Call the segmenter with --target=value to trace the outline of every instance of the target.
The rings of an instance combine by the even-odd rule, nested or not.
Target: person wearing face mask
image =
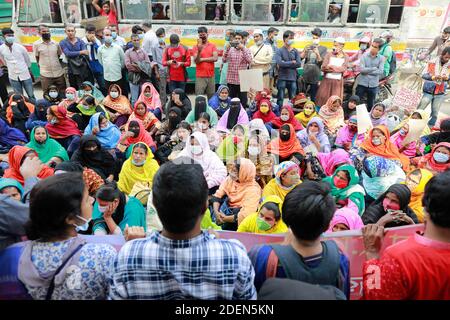
[[[190,111],[185,120],[186,121],[190,124],[193,125],[199,118],[201,113],[207,112],[206,113],[210,115],[210,120],[209,122],[212,127],[216,126],[218,121],[217,115],[215,111],[207,104],[207,100],[205,96],[197,96],[195,100],[195,104],[193,109]]]
[[[83,98],[83,96],[88,95],[92,95],[99,104],[103,101],[105,97],[104,96],[101,91],[94,86],[91,82],[87,81],[86,81],[81,84],[80,89],[77,93],[77,96],[74,102],[78,102],[78,98],[79,99]]]
[[[322,180],[331,186],[331,195],[334,197],[336,204],[339,208],[345,207],[356,210],[354,211],[361,216],[364,212],[365,208],[365,192],[359,183],[360,179],[356,169],[352,165],[344,164],[336,169],[333,175]]]
[[[393,184],[392,186],[367,208],[362,216],[363,224],[376,224],[388,228],[418,223],[417,216],[409,206],[411,196],[411,192],[407,186],[403,184]]]
[[[349,66],[353,67],[353,70],[354,68],[359,66],[362,56],[370,47],[371,43],[371,39],[367,36],[363,36],[359,41],[359,50],[349,58]]]
[[[244,156],[248,145],[248,127],[238,124],[232,129],[230,134],[226,137],[223,140],[219,145],[216,152],[221,160],[226,163],[234,162],[238,158]]]
[[[424,59],[427,56],[431,55],[437,47],[437,56],[440,56],[445,46],[448,42],[450,35],[450,27],[445,27],[447,28],[444,28],[441,34],[435,38],[433,42],[429,48],[427,53],[420,58]]]
[[[255,178],[259,185],[263,188],[269,183],[273,176],[274,159],[273,156],[269,155],[266,150],[266,147],[268,139],[264,135],[260,133],[252,132],[249,139],[247,151],[245,157],[253,162],[256,168],[256,178]]]
[[[176,130],[173,133],[169,141],[162,145],[160,145],[154,154],[156,159],[160,165],[177,158],[180,152],[185,148],[187,140],[192,133],[192,127],[185,121],[181,121],[177,126]]]
[[[416,215],[418,219],[419,223],[424,223],[426,213],[422,201],[426,186],[433,176],[434,176],[432,172],[426,169],[417,169],[412,171],[407,175],[405,183],[411,192],[411,199],[409,203],[409,207],[413,210]]]
[[[8,277],[12,283],[21,281],[20,290],[14,290],[16,296],[21,295],[20,299],[49,300],[85,300],[106,299],[108,292],[108,280],[111,275],[110,268],[117,254],[116,249],[109,244],[89,243],[77,234],[89,230],[92,213],[92,204],[94,200],[89,194],[86,186],[80,173],[64,173],[39,182],[32,191],[31,195],[34,200],[30,204],[30,217],[26,232],[27,237],[30,241],[24,242],[11,251],[10,262],[2,261],[2,265],[10,265],[17,264],[16,272]]]
[[[341,37],[335,38],[333,50],[326,55],[322,63],[321,70],[325,73],[318,90],[315,103],[320,106],[324,105],[331,96],[338,96],[342,102],[343,96],[343,82],[344,84],[343,73],[348,69],[348,55],[343,51],[345,44],[345,39]]]
[[[96,82],[97,82],[102,93],[106,95],[106,91],[103,74],[104,72],[103,67],[98,60],[98,49],[101,47],[102,43],[96,36],[97,29],[93,24],[87,24],[85,31],[85,36],[81,39],[84,43],[86,47],[87,54],[89,62],[89,65]]]
[[[91,117],[88,125],[84,131],[84,135],[95,135],[99,141],[102,148],[110,152],[114,150],[118,144],[120,139],[121,133],[118,127],[113,124],[107,119],[103,113],[96,113]]]
[[[57,105],[63,107],[66,109],[78,100],[78,97],[76,89],[72,87],[68,87],[65,91],[65,98]],[[72,115],[71,113],[70,116]]]
[[[409,158],[412,158],[416,156],[417,148],[418,148],[417,141],[412,141],[405,143],[404,143],[409,131],[410,125],[406,122],[401,129],[399,131],[392,135],[390,139],[393,144],[399,149],[399,152],[403,154]]]
[[[106,234],[120,235],[125,234],[126,227],[142,227],[146,232],[145,213],[145,209],[139,200],[134,197],[128,196],[119,190],[115,181],[102,185],[96,194],[96,202],[93,207],[92,218],[93,222],[92,233],[95,235],[108,235]]]
[[[187,80],[187,73],[186,68],[190,66],[191,60],[190,52],[186,46],[180,44],[180,40],[178,35],[172,34],[170,37],[170,46],[165,49],[162,58],[162,65],[168,67],[168,71],[169,91],[171,92],[178,88],[185,90]]]
[[[299,120],[294,116],[294,113],[290,105],[286,104],[281,107],[280,116],[275,119],[271,121],[271,124],[272,128],[278,129],[283,125],[289,123],[293,125],[294,129],[296,132],[303,129],[303,127]]]
[[[291,160],[302,162],[305,152],[301,146],[299,141],[296,136],[295,130],[291,124],[285,124],[281,126],[280,131],[279,138],[272,141],[267,147],[267,151],[272,154],[279,157],[279,162]]]
[[[118,189],[128,195],[132,191],[133,187],[136,183],[141,182],[151,185],[154,175],[159,170],[159,166],[155,159],[153,154],[147,144],[140,142],[133,145],[130,157],[125,161],[119,174]]]
[[[347,124],[345,125],[338,131],[335,143],[336,148],[341,148],[348,152],[353,148],[359,145],[364,139],[364,134],[358,134],[357,117],[356,115],[352,115],[349,119]]]
[[[228,69],[228,62],[222,62],[220,69],[220,80],[219,82],[220,86],[226,86],[227,82],[226,78]],[[224,48],[227,48],[234,39],[235,35],[235,30],[231,29],[227,29],[225,32],[225,41]]]
[[[238,228],[237,232],[244,232],[260,234],[278,234],[285,233],[289,230],[281,218],[282,212],[282,201],[279,197],[275,196],[270,196],[266,198],[261,204],[258,211],[250,215],[242,221]]]
[[[125,39],[118,34],[118,26],[115,24],[111,24],[110,23],[109,28],[111,31],[111,35],[113,40],[112,44],[121,47],[125,52],[126,48],[126,43]]]
[[[276,119],[277,116],[275,114],[272,110],[272,104],[270,100],[270,98],[262,98],[257,101],[257,106],[258,110],[253,114],[253,120],[256,119],[262,119],[265,124],[267,124]]]
[[[164,122],[162,122],[161,126],[157,131],[155,135],[156,140],[158,144],[158,146],[162,145],[170,140],[170,138],[180,122],[182,121],[181,111],[180,109],[176,107],[172,107],[169,111],[168,116]]]
[[[248,115],[241,103],[239,98],[232,98],[230,103],[230,107],[223,115],[219,120],[216,129],[220,132],[227,134],[237,125],[248,125],[249,121]]]
[[[42,91],[46,92],[50,85],[55,85],[60,96],[63,96],[64,91],[66,88],[66,83],[64,75],[64,70],[61,65],[59,57],[62,55],[62,51],[59,45],[51,39],[51,34],[48,27],[42,24],[38,26],[38,32],[41,37],[42,38],[33,43],[33,51],[39,66]]]
[[[255,29],[253,32],[254,45],[249,48],[250,51],[253,57],[253,59],[250,65],[251,69],[263,69],[263,88],[269,88],[270,82],[269,73],[274,53],[271,46],[265,43],[264,40],[263,33],[261,29]]]
[[[152,71],[154,75],[154,79],[155,84],[159,91],[160,95],[161,104],[164,105],[167,103],[167,96],[168,74],[168,67],[163,65],[163,61],[164,53],[166,49],[166,45],[165,38],[166,36],[164,28],[159,28],[156,32],[158,39],[158,46],[154,46],[151,50],[152,51],[153,63]]]
[[[128,119],[128,123],[136,119],[140,120],[143,124],[145,129],[149,132],[152,137],[161,126],[161,123],[152,112],[150,112],[147,106],[144,102],[136,102],[132,113]]]
[[[225,85],[220,85],[216,93],[209,99],[208,104],[217,114],[221,118],[225,112],[230,108],[231,100],[231,99],[229,95],[229,88]]]
[[[212,127],[211,122],[211,117],[208,113],[204,112],[199,115],[199,119],[195,122],[194,127],[194,132],[200,132],[206,135],[208,139],[208,142],[212,151],[215,151],[218,147],[222,140],[221,136],[218,133],[214,127]]]
[[[419,168],[423,169],[427,169],[436,174],[441,173],[449,169],[450,169],[450,143],[446,142],[441,142],[434,147],[430,153],[420,157],[412,159],[412,164],[417,166]]]
[[[104,107],[108,113],[110,120],[118,127],[120,127],[126,123],[127,123],[129,116],[132,112],[131,106],[130,102],[126,96],[122,94],[122,90],[119,85],[114,84],[109,87],[109,94],[105,98],[102,103]]]
[[[188,115],[192,108],[191,103],[191,101],[187,95],[186,92],[181,89],[176,89],[171,93],[171,98],[168,102],[165,107],[166,117],[167,119],[167,114],[171,108],[176,108],[180,110],[182,119],[185,119],[187,115]]]
[[[88,125],[91,117],[96,113],[100,112],[104,113],[109,120],[109,115],[105,109],[101,105],[97,105],[95,98],[91,95],[84,95],[78,104],[76,102],[68,107],[67,111],[74,113],[71,118],[77,123],[80,130],[84,130]]]
[[[125,131],[122,135],[119,141],[118,148],[122,152],[126,150],[130,146],[140,142],[144,143],[149,146],[153,152],[156,150],[156,145],[151,136],[145,129],[143,124],[140,120],[136,119],[129,122],[125,127]]]
[[[43,94],[44,99],[48,101],[51,105],[57,105],[61,102],[61,98],[59,95],[58,88],[54,85],[49,85],[47,89]]]
[[[268,184],[264,188],[262,194],[262,198],[265,199],[270,196],[277,196],[283,201],[288,193],[292,190],[298,185],[302,182],[300,178],[300,170],[299,166],[295,163],[291,161],[285,161],[276,166],[275,167],[275,178],[271,179]]]
[[[302,130],[297,133],[297,137],[301,144],[304,149],[307,148],[311,150],[311,148],[316,149],[317,152],[328,153],[332,150],[330,144],[328,137],[324,131],[324,125],[322,121],[319,117],[315,117],[309,121],[307,128]]]
[[[161,102],[160,95],[152,83],[148,82],[147,82],[142,85],[141,93],[138,98],[136,102],[141,102],[145,103],[145,104],[151,113],[153,113],[158,120],[161,120],[162,114],[162,107]]]
[[[316,107],[314,102],[310,100],[306,100],[305,104],[304,105],[303,110],[296,114],[295,117],[300,122],[303,127],[306,127],[311,119],[317,116]]]
[[[37,126],[32,129],[30,136],[30,142],[24,146],[31,148],[38,154],[39,159],[45,164],[49,166],[54,167],[55,165],[64,161],[68,161],[69,157],[66,150],[55,140],[50,137],[45,127],[43,126]]]
[[[37,100],[34,111],[29,117],[25,125],[28,130],[32,130],[34,127],[39,125],[41,126],[45,126],[47,122],[46,116],[47,114],[47,110],[51,105],[48,101],[44,99],[39,99],[41,100]]]

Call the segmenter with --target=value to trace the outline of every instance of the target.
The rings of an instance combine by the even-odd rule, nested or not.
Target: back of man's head
[[[450,228],[450,212],[448,208],[448,202],[447,202],[450,197],[450,170],[445,171],[445,172],[433,177],[427,184],[425,188],[425,192],[422,200],[422,204],[426,212],[428,213],[433,224],[439,227],[444,228]]]
[[[154,178],[153,183],[153,202],[164,229],[171,233],[180,234],[191,231],[205,212],[207,206],[208,186],[201,166],[197,164],[182,164],[187,162],[181,161],[176,162],[168,162],[161,166]]]
[[[308,181],[301,184],[288,193],[284,201],[282,209],[282,219],[292,231],[296,238],[303,240],[316,240],[321,234],[327,230],[336,209],[334,200],[331,194],[331,190],[328,184],[321,182]]]

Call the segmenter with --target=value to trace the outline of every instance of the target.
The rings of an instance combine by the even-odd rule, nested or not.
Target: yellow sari
[[[433,177],[433,173],[428,170],[424,169],[420,169],[421,175],[420,181],[419,183],[412,192],[410,201],[409,206],[415,213],[420,223],[423,223],[425,214],[424,209],[422,205],[422,200],[426,184],[427,184],[429,180]]]

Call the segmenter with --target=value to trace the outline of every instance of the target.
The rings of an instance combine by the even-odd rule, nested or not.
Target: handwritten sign
[[[400,87],[395,94],[395,95],[392,102],[392,106],[398,107],[402,110],[406,110],[410,113],[417,109],[422,97],[422,93],[405,87]]]
[[[256,91],[261,91],[264,89],[263,82],[263,70],[261,69],[247,69],[245,70],[239,70],[240,88],[241,92],[249,92],[251,88],[252,89]]]

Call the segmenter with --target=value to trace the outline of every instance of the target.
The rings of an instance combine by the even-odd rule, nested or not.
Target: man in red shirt
[[[367,259],[363,267],[363,279],[364,299],[371,300],[450,300],[450,213],[448,207],[448,200],[450,196],[450,172],[448,171],[431,179],[426,186],[422,202],[426,213],[424,222],[425,228],[423,235],[416,234],[405,240],[388,247],[380,258],[380,251],[385,228],[378,225],[368,225],[363,228],[363,236]]]
[[[195,95],[207,95],[209,99],[215,94],[215,71],[214,67],[215,63],[218,59],[218,52],[216,46],[208,41],[208,32],[207,28],[202,26],[198,28],[198,36],[199,34],[198,44],[192,48],[192,52],[196,65],[196,72]]]
[[[117,11],[114,2],[114,0],[110,0],[109,2],[106,0],[103,3],[101,8],[98,4],[99,0],[92,0],[92,4],[98,13],[102,16],[107,16],[108,18],[108,24],[111,25],[118,25],[117,15]]]
[[[169,80],[169,91],[172,92],[177,88],[181,88],[184,92],[185,88],[187,79],[186,72],[186,67],[189,67],[191,63],[191,57],[188,48],[180,44],[180,40],[177,34],[172,34],[170,37],[170,46],[165,49],[163,53],[162,62],[163,66],[168,66]]]

